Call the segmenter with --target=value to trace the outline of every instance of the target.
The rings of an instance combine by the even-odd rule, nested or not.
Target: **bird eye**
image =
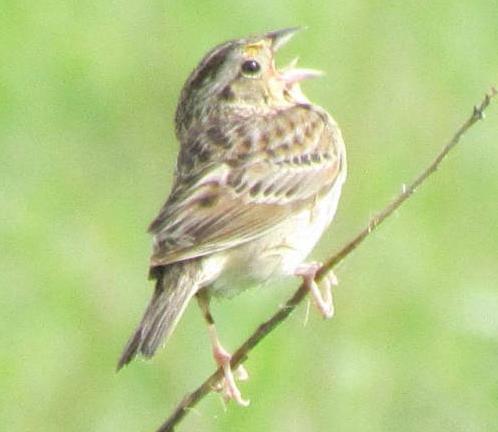
[[[261,67],[259,63],[257,61],[253,60],[248,60],[243,63],[241,68],[243,73],[250,75],[254,75],[258,73],[260,71]]]

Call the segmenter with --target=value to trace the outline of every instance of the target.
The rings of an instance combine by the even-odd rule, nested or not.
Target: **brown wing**
[[[240,153],[240,146],[225,146],[226,159],[216,163],[209,163],[194,176],[180,176],[167,202],[156,219],[151,225],[150,230],[154,235],[154,250],[151,259],[151,266],[163,265],[212,253],[236,246],[263,235],[295,211],[312,203],[317,195],[330,189],[337,178],[343,162],[342,141],[339,131],[326,114],[306,106],[301,108],[297,125],[288,112],[275,115],[265,123],[244,128],[245,132],[253,137],[252,148],[245,153]],[[257,141],[251,131],[263,129],[267,131],[264,135],[259,133]],[[240,143],[245,142],[239,131],[234,133],[235,140]],[[284,121],[293,123],[294,127],[285,129],[282,125]],[[228,132],[219,131],[218,136],[227,136]]]

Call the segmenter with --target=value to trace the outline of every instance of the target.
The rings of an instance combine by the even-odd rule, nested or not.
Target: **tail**
[[[117,371],[131,361],[139,352],[145,357],[152,357],[160,344],[171,335],[190,300],[198,289],[199,272],[197,261],[181,262],[162,267],[157,272],[157,279],[154,293],[139,325],[125,347],[117,365]]]

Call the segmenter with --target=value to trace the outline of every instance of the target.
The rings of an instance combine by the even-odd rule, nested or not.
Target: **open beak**
[[[286,85],[290,86],[301,81],[322,76],[323,72],[316,70],[304,68],[296,68],[297,62],[297,57],[285,67],[278,72],[278,78],[283,81]],[[272,49],[274,53],[287,43],[301,28],[299,27],[292,27],[267,33],[266,38],[270,40]]]
[[[278,78],[282,81],[288,86],[292,86],[294,84],[304,80],[309,79],[320,77],[325,74],[321,71],[312,69],[304,68],[298,68],[296,67],[298,59],[296,58],[292,61],[278,73]]]
[[[288,28],[270,32],[265,35],[265,38],[271,40],[271,45],[273,52],[277,51],[289,41],[294,35],[296,33],[302,29],[299,27],[291,27],[293,28]]]
[[[312,69],[302,68],[295,68],[291,69],[286,69],[281,72],[278,78],[283,81],[290,86],[301,81],[308,79],[320,77],[325,74],[321,71]]]

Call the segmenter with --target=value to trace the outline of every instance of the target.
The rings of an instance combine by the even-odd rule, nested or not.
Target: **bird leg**
[[[234,374],[232,370],[230,362],[232,357],[230,353],[224,349],[219,339],[213,318],[209,309],[209,300],[204,291],[200,291],[197,295],[198,304],[208,325],[208,332],[212,348],[213,357],[217,365],[223,369],[224,376],[219,388],[223,393],[225,400],[233,400],[241,406],[249,406],[249,400],[243,399],[241,393],[236,384],[235,377],[240,380],[248,380],[248,374],[243,365],[239,365]]]
[[[314,304],[322,316],[327,319],[332,318],[334,314],[334,308],[332,292],[332,286],[338,284],[337,276],[331,271],[327,272],[327,273],[320,282],[320,285],[323,289],[323,294],[315,280],[316,274],[323,264],[316,262],[312,262],[310,263],[304,263],[298,266],[295,271],[295,276],[302,276],[304,284],[310,293]]]

